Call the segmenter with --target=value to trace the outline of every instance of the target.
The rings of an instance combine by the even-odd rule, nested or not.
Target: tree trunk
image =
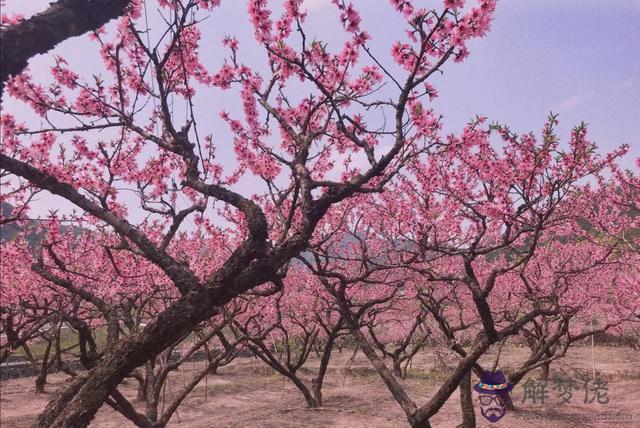
[[[42,427],[47,427],[52,426],[55,416],[61,413],[66,405],[87,381],[87,377],[83,376],[77,376],[69,381],[66,386],[57,391],[54,396],[38,419],[37,426]]]
[[[543,380],[547,380],[549,379],[550,367],[551,362],[547,362],[540,366],[540,379]]]
[[[183,297],[159,316],[155,322],[148,324],[142,332],[122,340],[116,348],[105,356],[88,375],[86,381],[79,387],[75,384],[71,386],[50,403],[38,420],[36,427],[82,427],[87,426],[110,393],[131,371],[157,355],[181,338],[197,325],[214,314],[221,303],[211,295],[214,291],[210,289],[191,293]],[[232,296],[221,293],[221,298],[228,297],[227,302]]]
[[[473,404],[471,382],[471,370],[469,369],[462,379],[459,386],[460,394],[460,400],[462,415],[462,422],[457,428],[475,428],[476,424],[475,413]]]
[[[425,425],[434,414],[435,415],[459,386],[465,376],[467,376],[469,371],[473,370],[478,360],[487,350],[492,342],[487,339],[485,334],[481,333],[476,336],[473,347],[448,376],[428,402],[415,412],[414,419],[418,421],[424,421]]]
[[[307,395],[305,395],[305,400],[309,409],[314,409],[322,407],[322,404],[321,397],[316,397],[312,394],[310,393]]]
[[[322,352],[321,357],[320,364],[317,376],[312,380],[312,389],[314,394],[318,401],[320,407],[322,404],[322,388],[324,379],[328,366],[333,348],[333,344],[335,340],[335,336],[331,335],[328,339]]]
[[[511,398],[509,393],[503,395],[505,409],[510,410],[516,410],[512,399]]]
[[[415,420],[411,420],[409,421],[412,428],[431,428],[430,422],[428,420],[424,421]]]
[[[146,363],[144,369],[144,374],[139,370],[133,371],[132,375],[137,382],[137,393],[136,400],[140,402],[146,402],[148,397],[148,385],[147,366],[150,363]]]
[[[136,397],[137,401],[145,402],[146,401],[148,396],[147,393],[147,387],[145,383],[143,382],[139,382],[138,385],[137,391],[137,395]]]
[[[303,395],[307,404],[308,408],[312,409],[322,407],[322,398],[314,395],[304,383],[304,382],[297,377],[298,376],[292,375],[294,376],[287,376],[301,392]]]
[[[35,381],[35,389],[36,393],[44,393],[45,391],[46,379],[47,375],[46,368],[43,367],[37,377]],[[44,362],[43,365],[44,367]]]
[[[393,372],[396,377],[400,379],[405,379],[405,377],[403,375],[403,373],[400,361],[398,360],[394,360],[393,363]]]
[[[0,69],[0,94],[6,81],[10,76],[19,74],[27,65],[28,60],[34,56],[48,51],[64,40],[97,29],[112,19],[123,15],[130,0],[60,0],[51,4],[47,10],[2,30],[1,47],[3,53]]]
[[[136,368],[153,358],[188,334],[199,324],[216,314],[222,306],[244,292],[272,279],[283,264],[301,251],[303,240],[282,250],[261,258],[252,258],[251,254],[259,254],[262,250],[262,241],[247,241],[227,261],[210,280],[208,287],[185,287],[189,278],[183,278],[182,287],[191,290],[161,313],[140,332],[123,339],[89,372],[86,382],[76,390],[62,393],[45,410],[36,423],[37,427],[66,428],[86,427],[114,388]],[[249,225],[257,223],[259,219],[249,219]]]
[[[351,334],[358,343],[358,349],[361,349],[382,379],[389,391],[404,411],[412,427],[429,427],[428,418],[416,419],[416,414],[417,406],[411,399],[401,384],[392,374],[379,356],[378,356],[373,348],[359,329],[357,324],[350,313],[348,309],[342,306],[343,314],[345,318]]]
[[[42,364],[41,362],[39,373],[36,379],[35,384],[36,393],[45,393],[45,388],[49,366],[49,359],[50,353],[52,346],[52,340],[49,340],[46,347],[45,352],[42,358]]]

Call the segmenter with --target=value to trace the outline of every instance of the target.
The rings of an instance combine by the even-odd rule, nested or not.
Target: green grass
[[[75,346],[70,352],[78,353],[78,335],[76,330],[69,328],[61,330],[60,335],[61,344],[60,345],[63,350],[71,348]],[[41,338],[39,338],[29,344],[29,348],[33,356],[37,359],[41,359],[44,355],[47,345],[47,341]],[[94,332],[94,338],[99,352],[105,349],[107,340],[107,334],[106,327],[99,327]],[[24,348],[20,347],[11,355],[22,357],[26,355]]]

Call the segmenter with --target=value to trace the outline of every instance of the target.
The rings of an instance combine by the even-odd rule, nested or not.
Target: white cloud
[[[582,104],[591,98],[595,95],[595,90],[590,91],[575,95],[565,100],[551,109],[552,111],[557,112],[565,111],[570,110]]]
[[[331,1],[329,0],[304,0],[302,7],[304,9],[311,11],[323,10],[331,6]]]

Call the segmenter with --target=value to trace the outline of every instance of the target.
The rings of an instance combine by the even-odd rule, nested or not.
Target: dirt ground
[[[189,396],[172,419],[170,426],[179,427],[368,427],[408,427],[404,414],[362,354],[358,353],[350,371],[345,373],[352,351],[335,354],[323,391],[325,406],[318,410],[307,410],[301,394],[294,386],[257,360],[250,358],[238,359],[215,375],[208,375]],[[596,379],[606,381],[599,390],[593,389],[595,384],[590,380],[587,401],[594,398],[592,403],[585,403],[585,379],[591,379],[593,359],[591,347],[572,349],[566,358],[552,366],[551,378],[561,377],[575,381],[568,403],[560,404],[560,383],[550,380],[545,387],[539,380],[537,371],[515,387],[512,394],[517,410],[509,412],[497,423],[488,423],[475,408],[479,427],[640,427],[640,353],[629,348],[595,347]],[[46,394],[34,394],[34,377],[0,382],[0,425],[4,428],[30,427],[54,390],[64,382],[65,376],[51,375]],[[406,383],[415,402],[423,405],[436,389],[444,369],[436,367],[434,355],[426,350],[414,362]],[[460,421],[459,401],[457,390],[437,415],[431,419],[433,427],[455,427]],[[130,422],[105,405],[99,412],[91,426],[103,428],[131,426]],[[526,349],[511,347],[502,350],[500,368],[507,369],[526,356]],[[190,363],[172,376],[166,391],[167,400],[178,391],[194,366]],[[119,388],[129,398],[135,397],[135,383],[132,379]],[[482,359],[490,367],[491,354]],[[535,404],[532,399],[531,392],[537,392]],[[544,403],[539,402],[544,394]]]

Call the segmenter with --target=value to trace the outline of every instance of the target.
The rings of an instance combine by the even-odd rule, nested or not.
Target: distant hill
[[[20,226],[14,222],[6,224],[0,225],[0,242],[4,242],[9,241],[15,238],[23,228],[30,229],[34,229],[38,222],[37,220],[28,220],[22,223],[27,225],[25,226]],[[26,238],[31,247],[36,247],[42,239],[42,234],[33,232],[28,234]],[[13,209],[12,205],[3,201],[0,208],[3,217],[11,216],[10,215]],[[62,226],[61,228],[63,232],[68,231],[71,226]],[[73,227],[74,232],[79,233],[83,231],[83,229]]]
[[[4,242],[13,239],[19,232],[19,227],[14,223],[10,223],[6,224],[0,225],[0,242]],[[9,216],[13,209],[12,205],[3,201],[0,208],[2,213],[2,217],[6,217]]]

